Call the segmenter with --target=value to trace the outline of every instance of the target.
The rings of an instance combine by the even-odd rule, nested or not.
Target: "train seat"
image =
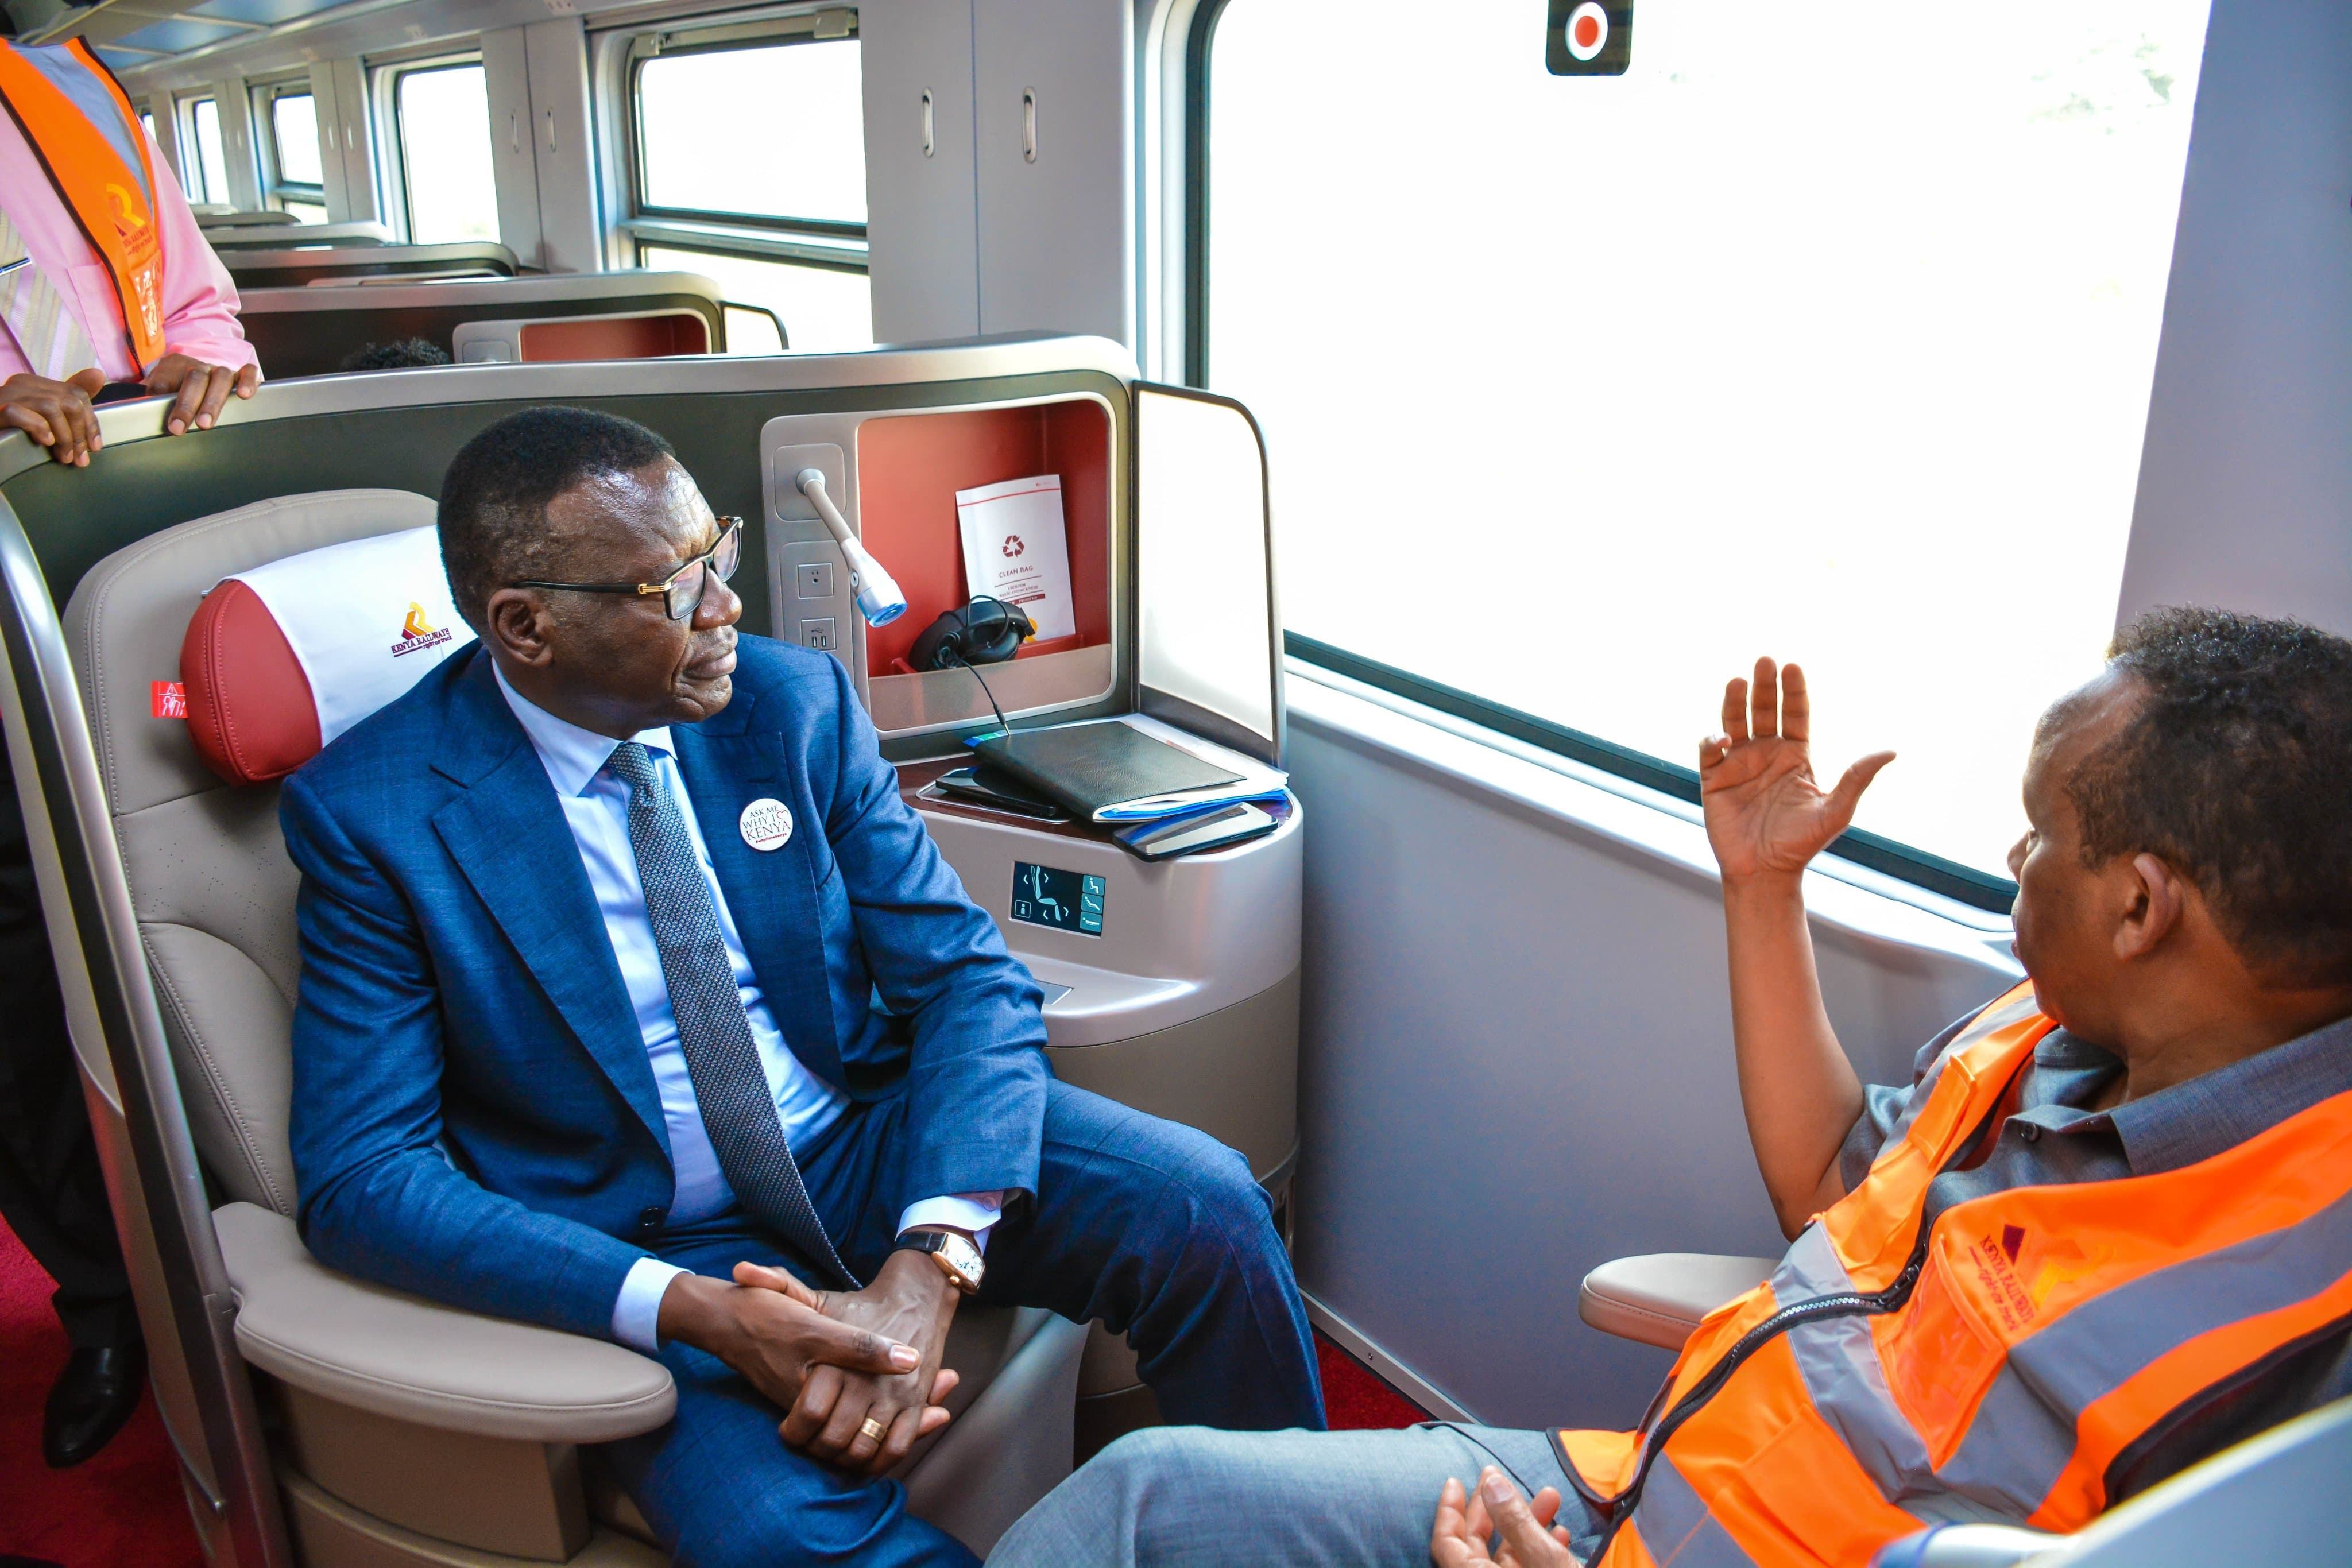
[[[583,1447],[656,1427],[673,1409],[675,1390],[660,1364],[616,1344],[467,1312],[339,1275],[309,1257],[294,1227],[295,1181],[288,1139],[290,1021],[299,969],[294,907],[298,880],[277,826],[278,778],[317,747],[323,725],[310,691],[342,687],[350,660],[363,653],[381,662],[404,628],[355,622],[330,636],[305,623],[299,684],[286,680],[284,632],[268,617],[196,615],[226,576],[352,541],[415,533],[415,594],[396,583],[394,597],[442,603],[430,498],[395,490],[346,490],[269,500],[165,529],[100,562],[79,584],[64,619],[137,930],[159,1002],[175,1083],[147,1086],[182,1103],[209,1191],[183,1200],[184,1220],[215,1239],[235,1296],[234,1351],[277,1423],[271,1455],[290,1537],[308,1564],[557,1562],[619,1568],[662,1562],[633,1511],[583,1463]],[[1081,1327],[1038,1310],[961,1312],[948,1354],[965,1378],[950,1403],[958,1417],[904,1468],[912,1508],[983,1553],[1011,1521],[1069,1472]],[[192,741],[191,719],[236,738],[225,779]],[[159,1354],[158,1392],[169,1414],[186,1385]],[[159,677],[181,672],[185,701]]]
[[[1706,1314],[1750,1290],[1768,1277],[1777,1263],[1776,1259],[1687,1253],[1665,1253],[1628,1257],[1603,1264],[1585,1276],[1579,1291],[1579,1315],[1589,1325],[1617,1336],[1678,1351]]]

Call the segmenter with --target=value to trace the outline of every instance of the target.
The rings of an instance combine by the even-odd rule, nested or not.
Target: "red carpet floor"
[[[1402,1428],[1418,1424],[1431,1417],[1343,1350],[1318,1332],[1316,1340],[1329,1428],[1336,1430],[1373,1430]]]
[[[175,1466],[151,1396],[106,1450],[87,1464],[64,1473],[48,1470],[39,1455],[43,1401],[69,1349],[47,1304],[52,1283],[4,1225],[0,1227],[0,1555],[52,1561],[67,1568],[202,1568],[202,1560],[176,1479]],[[1383,1429],[1412,1426],[1428,1417],[1365,1367],[1318,1333],[1317,1343],[1330,1425],[1334,1429]]]
[[[47,1303],[53,1284],[4,1224],[0,1226],[0,1558],[15,1555],[55,1562],[66,1568],[201,1568],[202,1560],[176,1477],[176,1467],[151,1396],[103,1453],[75,1469],[59,1473],[46,1468],[39,1451],[46,1392],[68,1356],[68,1345]]]

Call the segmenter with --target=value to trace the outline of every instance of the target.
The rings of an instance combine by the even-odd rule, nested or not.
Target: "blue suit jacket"
[[[299,911],[303,967],[294,1026],[291,1133],[304,1239],[328,1265],[459,1306],[605,1335],[621,1281],[661,1227],[675,1191],[666,1127],[646,1049],[574,841],[541,762],[477,651],[455,657],[305,766],[284,787],[280,821],[302,878]],[[963,1191],[1035,1190],[1045,1092],[1041,995],[904,803],[842,667],[830,656],[744,636],[730,705],[703,724],[673,727],[678,762],[748,956],[786,1041],[807,1068],[856,1098],[909,1097],[901,1202]],[[780,851],[753,852],[738,831],[741,808],[764,796],[786,802],[796,829]]]

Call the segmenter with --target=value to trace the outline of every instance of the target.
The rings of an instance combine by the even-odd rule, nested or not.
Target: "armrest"
[[[238,1309],[235,1327],[238,1349],[251,1364],[294,1385],[352,1407],[429,1427],[496,1437],[547,1442],[602,1443],[649,1430],[670,1419],[677,1400],[670,1374],[661,1364],[614,1343],[450,1308],[331,1271],[308,1254],[290,1218],[241,1201],[225,1206],[213,1217]]]
[[[1762,1282],[1778,1264],[1775,1259],[1682,1253],[1633,1256],[1605,1263],[1587,1275],[1580,1288],[1579,1309],[1584,1322],[1608,1333],[1678,1351],[1704,1316]]]
[[[2068,1538],[2019,1527],[1996,1523],[1941,1524],[1902,1538],[1885,1546],[1872,1559],[1870,1568],[2013,1568],[2066,1543]]]

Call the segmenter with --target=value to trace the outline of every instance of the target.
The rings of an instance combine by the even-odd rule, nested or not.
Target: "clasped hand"
[[[894,1251],[871,1286],[857,1292],[816,1292],[782,1270],[740,1262],[732,1272],[737,1289],[687,1275],[672,1288],[687,1291],[686,1311],[674,1324],[667,1298],[663,1333],[714,1353],[787,1412],[778,1432],[785,1445],[846,1469],[880,1476],[905,1459],[917,1440],[944,1427],[950,1417],[943,1403],[960,1377],[939,1364],[959,1296],[921,1252]],[[867,1427],[869,1421],[884,1433],[878,1439]]]

